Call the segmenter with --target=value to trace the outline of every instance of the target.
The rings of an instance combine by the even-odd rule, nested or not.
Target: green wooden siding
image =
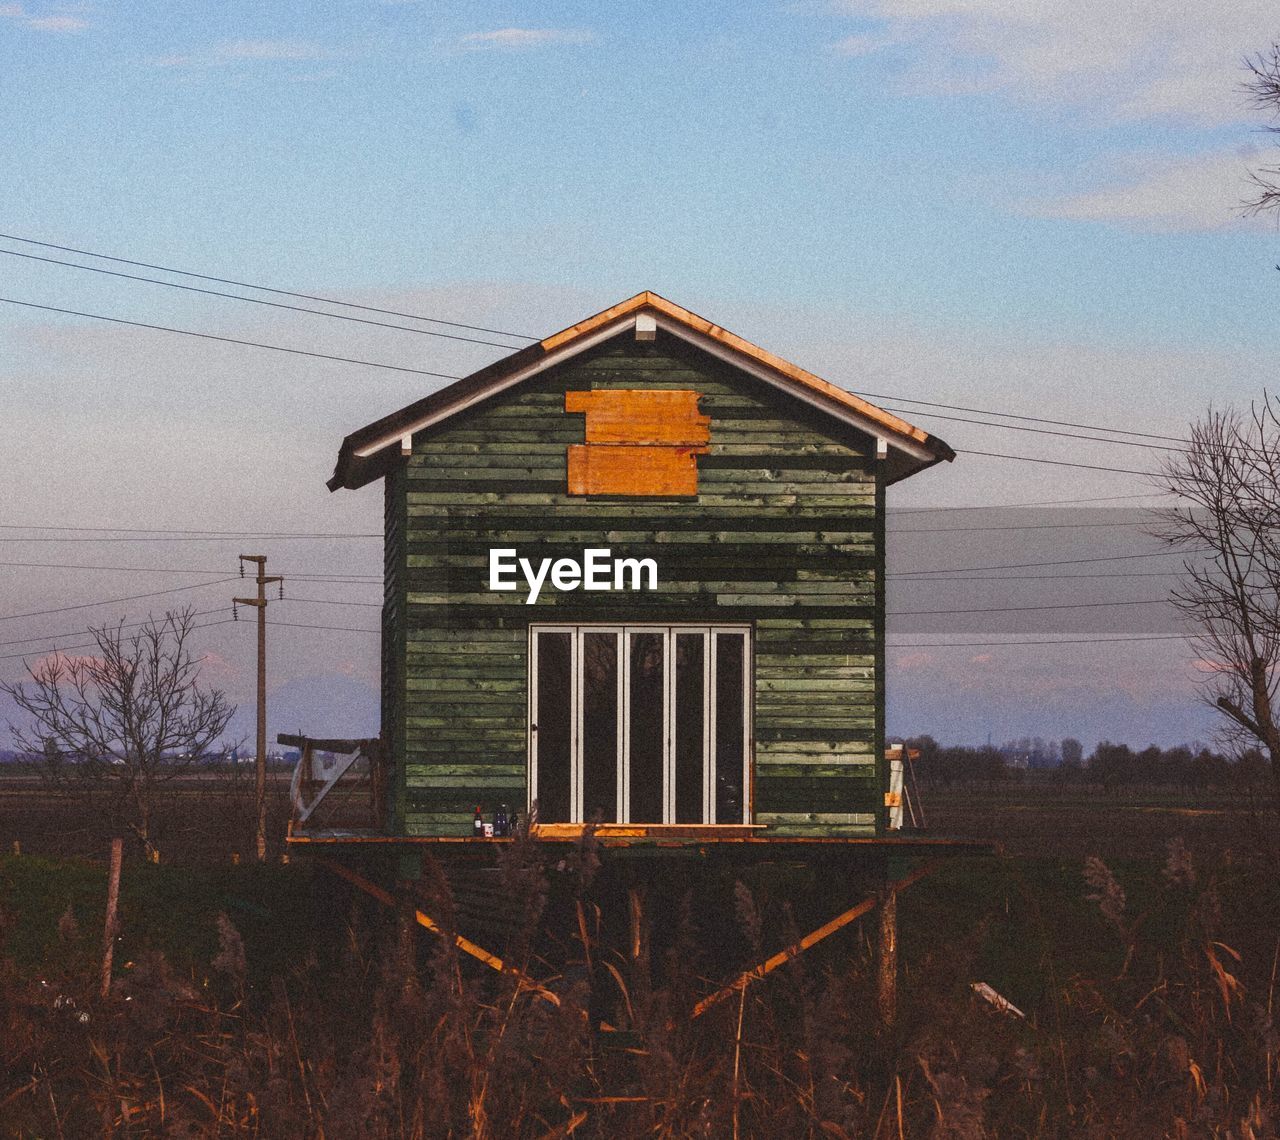
[[[532,622],[748,622],[754,627],[754,815],[777,835],[875,834],[883,799],[883,495],[869,454],[874,444],[705,353],[661,333],[653,344],[622,336],[414,437],[412,454],[387,484],[387,596],[383,643],[405,663],[402,674],[384,663],[384,715],[398,775],[399,826],[408,834],[468,835],[475,803],[526,805],[527,629]],[[566,448],[583,440],[583,416],[564,413],[565,390],[644,387],[695,389],[712,421],[710,454],[700,457],[697,499],[580,498],[566,495]],[[585,547],[611,546],[616,557],[655,558],[660,569],[656,592],[557,593],[547,585],[535,605],[524,605],[524,595],[487,590],[488,551],[515,545],[525,557],[580,557]]]
[[[403,717],[405,708],[404,695],[406,681],[405,638],[405,535],[406,525],[405,474],[403,468],[396,468],[386,476],[384,487],[384,597],[382,615],[381,660],[381,699],[382,733],[397,761],[396,772],[402,772],[405,750]],[[404,825],[404,782],[397,777],[388,789],[392,801],[389,807],[393,829],[400,832]]]

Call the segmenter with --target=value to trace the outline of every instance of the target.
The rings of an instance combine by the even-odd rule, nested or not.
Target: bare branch
[[[1196,644],[1207,663],[1206,696],[1250,747],[1262,746],[1270,759],[1276,803],[1280,807],[1280,729],[1276,722],[1277,685],[1280,681],[1280,412],[1274,399],[1266,393],[1246,415],[1212,410],[1190,429],[1188,450],[1165,461],[1161,475],[1162,485],[1185,505],[1158,510],[1153,533],[1172,548],[1188,552],[1183,581],[1170,593],[1173,604],[1197,626]],[[1267,63],[1277,78],[1280,99],[1280,53]]]
[[[1274,118],[1280,118],[1280,44],[1274,43],[1265,51],[1245,59],[1244,65],[1249,74],[1243,85],[1243,90],[1252,109],[1270,114]],[[1272,165],[1262,167],[1250,173],[1249,178],[1255,193],[1242,204],[1241,211],[1246,217],[1280,210],[1280,167]],[[1273,122],[1262,129],[1271,132],[1280,132],[1280,125]]]
[[[19,749],[43,758],[43,771],[57,781],[97,785],[110,792],[124,823],[148,849],[154,847],[153,816],[157,786],[177,775],[205,754],[221,737],[234,711],[220,690],[202,690],[198,685],[199,666],[187,645],[194,623],[190,608],[148,619],[135,633],[125,637],[123,623],[91,629],[96,651],[79,657],[54,654],[27,668],[27,681],[0,686],[28,717],[28,724],[10,727]]]

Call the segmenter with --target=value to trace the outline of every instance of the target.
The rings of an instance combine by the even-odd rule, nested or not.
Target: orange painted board
[[[568,449],[568,493],[572,495],[693,496],[697,495],[697,474],[696,455],[706,448],[657,446],[595,445],[570,445]]]
[[[698,412],[699,393],[691,390],[619,390],[572,391],[565,394],[565,411],[586,414],[585,437],[586,444],[603,443],[691,445],[705,445],[710,441],[710,417]]]

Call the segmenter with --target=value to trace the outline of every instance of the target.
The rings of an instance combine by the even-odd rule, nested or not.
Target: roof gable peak
[[[689,342],[745,372],[878,439],[902,456],[901,478],[940,461],[954,459],[954,452],[943,442],[902,419],[736,335],[651,290],[644,290],[571,326],[530,345],[346,437],[329,488],[358,487],[382,474],[377,457],[421,431],[633,327],[638,338],[649,339],[659,329]],[[651,314],[652,322],[644,327],[639,317]]]

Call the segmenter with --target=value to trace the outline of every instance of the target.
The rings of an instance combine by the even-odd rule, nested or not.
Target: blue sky
[[[1169,1],[907,0],[688,5],[333,3],[0,3],[0,232],[539,335],[650,287],[836,382],[861,390],[1177,434],[1212,402],[1247,403],[1280,363],[1275,317],[1280,241],[1274,222],[1240,218],[1248,169],[1276,160],[1264,115],[1246,105],[1242,61],[1280,33],[1272,6],[1251,0],[1206,15]],[[344,433],[420,395],[431,383],[0,306],[0,376],[13,445],[1,462],[9,521],[296,528],[376,530],[371,495],[328,496],[321,486]],[[487,363],[497,351],[291,315],[0,256],[0,296],[461,374]],[[1180,693],[1174,736],[1209,731],[1184,662],[1167,652],[1104,662],[1082,648],[1062,651],[1060,692],[1078,709],[1094,683],[1100,711],[1082,709],[1075,735],[1127,739],[1135,708]],[[1144,492],[1136,476],[964,457],[901,488],[900,504],[999,502]],[[917,422],[964,447],[1147,469],[1148,452],[997,431],[921,418]],[[930,720],[930,694],[963,692],[973,664],[955,650],[912,660],[893,719],[949,738],[947,722]],[[8,613],[130,592],[128,575],[34,575],[15,567],[1,581]],[[280,631],[308,658],[369,681],[375,656],[351,635]],[[986,693],[996,738],[1037,731],[1021,708],[1045,697],[1017,687],[1027,672],[1006,654],[1004,681]],[[331,545],[306,552],[310,565],[376,567],[375,551]],[[246,689],[237,642],[209,633],[230,687]],[[167,549],[171,564],[203,565],[213,546]],[[60,553],[109,564],[106,548],[58,546]],[[50,619],[6,623],[15,636],[51,632]],[[46,547],[9,539],[12,558],[33,560]],[[154,550],[129,549],[132,565],[162,562]],[[1107,700],[1128,683],[1130,705]]]

